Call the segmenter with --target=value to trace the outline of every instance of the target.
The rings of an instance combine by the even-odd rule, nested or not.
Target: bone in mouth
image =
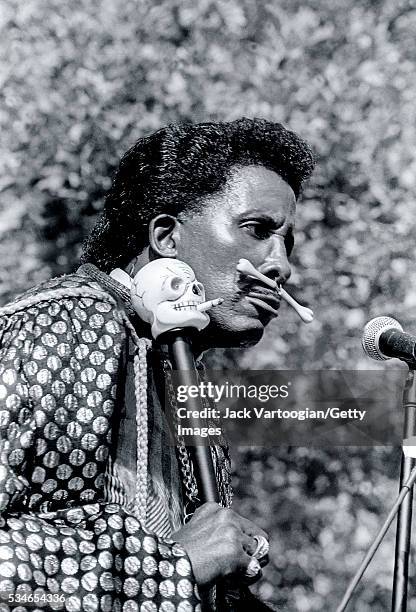
[[[313,311],[310,309],[301,305],[281,287],[275,281],[258,271],[248,259],[240,259],[237,265],[238,272],[249,277],[259,280],[269,287],[279,292],[280,296],[295,310],[304,323],[310,323],[314,317]],[[262,306],[262,305],[259,301],[259,305]]]
[[[197,306],[197,309],[199,312],[203,312],[215,306],[219,305],[224,301],[223,298],[215,298],[217,299],[210,300],[202,303]]]
[[[200,312],[204,312],[209,309],[222,303],[224,298],[217,298],[212,300],[211,300],[198,304],[194,302],[182,302],[174,306],[174,310],[196,310]]]

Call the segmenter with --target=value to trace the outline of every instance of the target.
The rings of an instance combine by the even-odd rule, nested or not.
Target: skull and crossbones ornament
[[[221,299],[205,301],[205,291],[203,285],[196,279],[195,274],[191,267],[183,261],[171,258],[160,258],[147,263],[132,279],[124,271],[117,269],[110,275],[130,288],[132,304],[135,310],[142,320],[150,324],[152,336],[156,339],[159,335],[173,329],[189,327],[196,328],[199,332],[209,324],[210,318],[205,312],[210,308],[221,303]]]

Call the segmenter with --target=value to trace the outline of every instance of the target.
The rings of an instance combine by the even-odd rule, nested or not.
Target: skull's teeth
[[[185,303],[180,303],[174,306],[174,309],[179,310],[196,310],[196,306],[197,306],[195,302],[183,302]]]

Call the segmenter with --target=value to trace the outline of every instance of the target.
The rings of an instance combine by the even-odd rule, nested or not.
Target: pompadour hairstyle
[[[242,118],[231,122],[188,124],[173,124],[137,141],[123,156],[106,199],[103,213],[84,244],[82,263],[92,263],[106,273],[117,267],[123,267],[148,245],[148,228],[150,220],[159,214],[164,213],[176,216],[182,212],[201,210],[207,197],[219,192],[226,186],[227,180],[236,166],[260,165],[277,173],[288,183],[298,198],[304,180],[311,175],[314,165],[314,157],[308,144],[280,124],[261,119]]]

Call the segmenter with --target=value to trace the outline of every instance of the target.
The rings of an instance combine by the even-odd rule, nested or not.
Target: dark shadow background
[[[299,213],[291,292],[315,309],[316,321],[306,328],[285,308],[260,345],[247,352],[220,352],[209,358],[214,365],[255,369],[378,368],[362,354],[359,340],[364,322],[377,314],[392,314],[411,330],[416,303],[414,255],[414,196],[416,184],[415,55],[416,3],[393,0],[98,0],[25,0],[3,0],[1,12],[0,123],[2,133],[0,161],[0,303],[48,276],[70,272],[77,266],[81,241],[93,225],[119,156],[138,138],[172,121],[230,120],[240,116],[259,116],[282,122],[310,141],[319,159],[318,169],[306,188]],[[311,449],[279,447],[272,452],[261,449],[234,449],[236,494],[235,507],[272,533],[271,563],[258,590],[263,596],[298,612],[334,610],[342,592],[392,502],[397,486],[399,459],[398,449]],[[357,608],[362,612],[389,609],[394,533],[390,534],[367,573]],[[415,567],[412,562],[411,609],[416,607]]]

